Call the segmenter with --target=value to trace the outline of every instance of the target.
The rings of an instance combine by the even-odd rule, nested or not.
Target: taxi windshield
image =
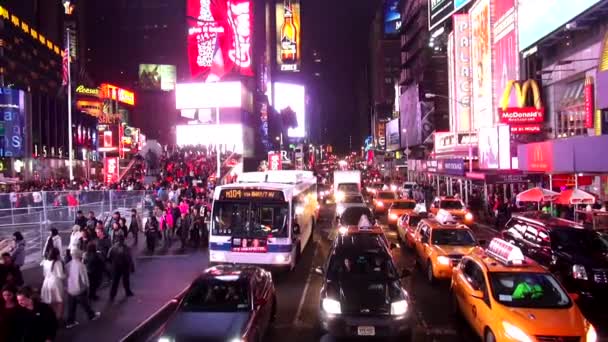
[[[406,201],[404,202],[397,202],[393,203],[392,208],[395,209],[415,209],[416,207],[416,202],[412,202]]]
[[[557,281],[551,274],[539,273],[517,272],[491,272],[489,275],[493,296],[497,301],[506,306],[512,307],[533,308],[560,308],[569,307],[571,303],[569,296],[562,288]]]
[[[459,210],[464,209],[464,207],[461,201],[455,200],[442,200],[440,203],[440,208],[443,209],[452,209]]]
[[[395,193],[391,192],[381,192],[378,194],[378,198],[383,199],[397,199],[397,197]]]
[[[397,278],[397,273],[391,260],[389,255],[381,253],[376,253],[372,252],[368,253],[361,251],[350,251],[346,253],[340,253],[336,255],[331,259],[327,275],[334,278],[338,277],[345,278],[357,278],[361,277],[370,279],[393,279]]]
[[[437,245],[471,246],[476,244],[476,240],[468,229],[436,229],[432,231],[432,244]]]

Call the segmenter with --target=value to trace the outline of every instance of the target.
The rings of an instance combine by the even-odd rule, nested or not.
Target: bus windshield
[[[218,236],[259,237],[268,237],[270,234],[274,237],[288,237],[288,225],[289,211],[287,203],[270,203],[248,202],[216,202],[213,210],[213,227],[212,234]]]

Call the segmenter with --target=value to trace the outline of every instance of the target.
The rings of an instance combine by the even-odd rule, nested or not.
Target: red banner
[[[252,0],[219,0],[215,1],[205,0],[188,0],[187,5],[188,27],[187,48],[191,73],[194,78],[201,78],[205,81],[219,81],[232,72],[247,76],[253,76],[252,61],[252,23],[253,19]]]
[[[269,152],[268,155],[268,166],[269,170],[282,170],[282,162],[281,153],[275,152]]]
[[[585,128],[594,128],[594,103],[593,84],[589,79],[585,84],[584,94],[585,104]]]
[[[525,107],[523,108],[508,108],[505,110],[499,109],[500,121],[501,123],[512,124],[537,123],[542,123],[544,120],[544,108],[538,109],[534,107]]]
[[[116,157],[107,157],[104,161],[104,178],[106,183],[109,184],[117,181],[118,180],[119,172],[119,159]]]
[[[553,155],[552,142],[542,142],[538,143],[529,144],[527,152],[528,166],[528,171],[535,171],[544,172],[551,171],[553,167]]]

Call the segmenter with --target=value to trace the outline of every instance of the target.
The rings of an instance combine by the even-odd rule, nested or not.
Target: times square
[[[608,153],[608,8],[608,0],[306,0],[3,0],[0,4],[0,206],[0,341],[220,341],[224,342],[301,341],[456,341],[585,342],[608,341]]]

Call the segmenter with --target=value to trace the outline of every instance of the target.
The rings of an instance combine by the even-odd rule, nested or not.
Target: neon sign
[[[114,100],[130,105],[135,105],[135,94],[132,92],[118,87],[113,85],[107,84],[101,84],[101,91],[102,97]]]

